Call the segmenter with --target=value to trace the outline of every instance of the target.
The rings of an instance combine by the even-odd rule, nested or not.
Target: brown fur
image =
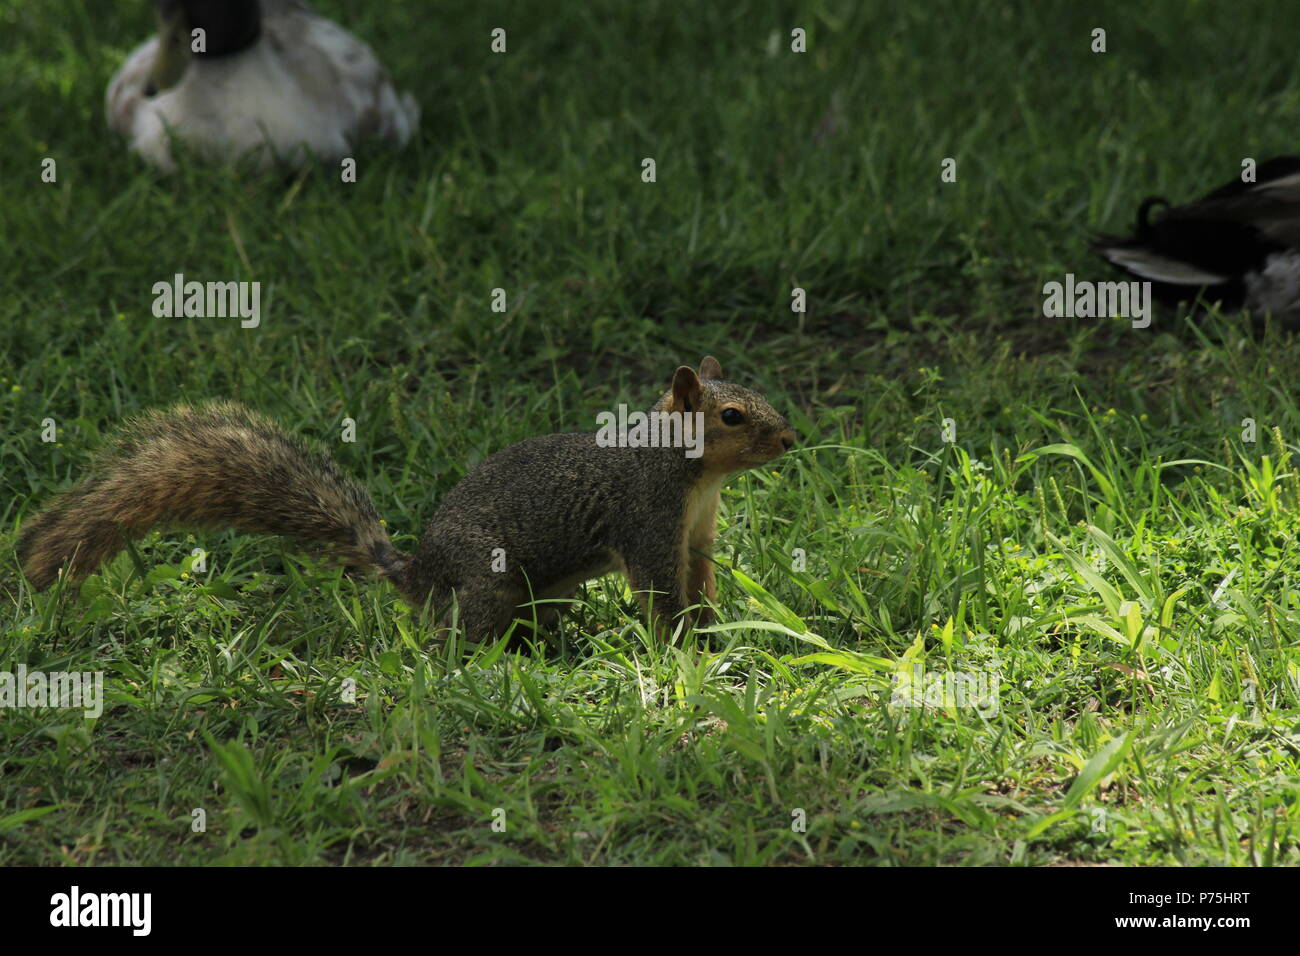
[[[84,484],[60,496],[22,528],[18,550],[28,577],[39,589],[52,583],[65,563],[73,581],[92,572],[132,538],[155,526],[226,526],[327,544],[352,565],[378,567],[415,606],[429,606],[447,621],[454,595],[461,627],[473,640],[499,636],[529,600],[567,597],[584,580],[619,569],[667,632],[685,608],[715,597],[712,552],[720,487],[730,475],[782,455],[795,439],[784,419],[757,393],[724,380],[716,359],[705,358],[698,373],[683,365],[653,410],[704,413],[704,455],[687,459],[682,448],[614,448],[597,446],[594,433],[546,435],[518,443],[488,457],[449,492],[426,527],[414,557],[395,552],[367,494],[325,455],[236,404],[220,403],[148,413],[127,427]],[[729,425],[722,417],[729,408],[743,417]],[[538,617],[549,620],[555,613],[542,604]]]
[[[17,549],[27,577],[37,588],[49,587],[66,561],[73,581],[85,577],[118,552],[128,539],[141,536],[154,526],[231,527],[247,532],[279,534],[331,545],[343,559],[355,565],[394,568],[401,564],[365,490],[341,472],[331,458],[281,430],[277,425],[231,402],[148,412],[127,426],[94,465],[90,479],[60,496],[22,528]]]

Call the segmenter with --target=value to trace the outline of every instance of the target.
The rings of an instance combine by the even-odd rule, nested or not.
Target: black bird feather
[[[1161,197],[1148,197],[1138,208],[1134,236],[1098,236],[1092,243],[1094,252],[1138,279],[1151,281],[1153,296],[1168,304],[1194,299],[1202,289],[1205,302],[1219,301],[1227,309],[1246,307],[1300,320],[1300,156],[1281,156],[1258,164],[1254,182],[1231,181],[1196,201],[1178,206]],[[1152,213],[1158,207],[1166,207],[1153,221]]]

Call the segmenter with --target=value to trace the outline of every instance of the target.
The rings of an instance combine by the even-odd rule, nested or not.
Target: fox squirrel
[[[785,420],[759,393],[724,380],[718,360],[706,356],[697,371],[682,365],[651,412],[678,412],[703,425],[702,445],[693,458],[680,447],[612,447],[596,433],[551,434],[522,441],[488,457],[449,492],[426,527],[414,556],[395,550],[367,492],[328,456],[240,405],[224,402],[145,413],[124,428],[87,481],[60,496],[21,528],[17,550],[28,579],[40,590],[54,582],[66,564],[69,579],[79,581],[152,526],[228,527],[324,544],[351,566],[376,568],[416,607],[432,606],[448,621],[454,591],[464,634],[475,641],[500,636],[529,600],[567,597],[585,580],[616,570],[626,574],[643,605],[670,634],[679,613],[716,593],[711,559],[720,487],[732,474],[773,460],[793,446],[795,435]],[[554,605],[541,606],[539,619],[554,618]]]

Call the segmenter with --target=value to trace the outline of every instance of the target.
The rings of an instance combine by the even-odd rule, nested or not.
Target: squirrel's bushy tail
[[[410,559],[394,549],[367,492],[327,455],[238,404],[223,402],[146,413],[127,425],[97,462],[89,479],[61,495],[22,527],[17,548],[27,578],[40,590],[54,582],[66,561],[72,581],[86,577],[121,549],[127,538],[137,538],[156,526],[204,528],[229,527],[248,532],[274,534],[325,544],[350,565],[377,567],[383,574],[400,580]]]

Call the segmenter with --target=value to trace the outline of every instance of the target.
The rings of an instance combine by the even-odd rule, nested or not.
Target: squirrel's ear
[[[672,410],[689,412],[697,410],[701,403],[702,388],[699,377],[695,371],[687,366],[680,366],[675,371],[672,384]]]
[[[699,372],[700,378],[711,380],[718,380],[723,378],[723,373],[719,362],[713,356],[707,356],[700,363]]]

